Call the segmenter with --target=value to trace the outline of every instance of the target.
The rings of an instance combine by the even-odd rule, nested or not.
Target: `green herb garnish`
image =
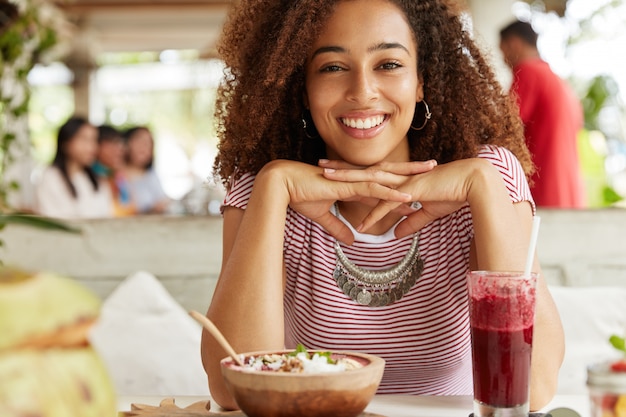
[[[327,359],[327,363],[332,364],[336,364],[336,361],[331,358],[331,352],[327,351],[325,352],[319,352],[318,355]]]
[[[615,335],[611,335],[609,340],[612,346],[618,350],[619,350],[624,353],[626,353],[626,340],[622,337]]]
[[[310,359],[310,355],[307,350],[305,346],[299,343],[296,348],[293,352],[288,353],[288,356],[297,356],[297,354],[301,353],[305,353],[307,358]]]
[[[296,356],[300,353],[305,353],[307,359],[311,359],[313,357],[312,356],[308,351],[305,346],[299,343],[294,351],[289,353],[288,356]],[[332,359],[331,354],[331,352],[328,351],[324,352],[317,352],[318,355],[322,357],[326,357],[327,363],[332,364],[336,364],[336,361]]]

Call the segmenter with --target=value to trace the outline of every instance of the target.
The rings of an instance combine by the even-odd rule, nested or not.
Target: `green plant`
[[[9,192],[19,189],[19,183],[6,177],[7,168],[15,161],[16,147],[27,146],[30,151],[30,144],[28,136],[28,109],[30,93],[27,75],[37,62],[45,61],[47,55],[59,45],[59,35],[63,21],[48,2],[41,0],[9,1],[0,1],[0,176],[0,231],[8,224],[21,224],[48,230],[57,230],[77,233],[78,229],[59,221],[13,211],[8,202]]]
[[[8,224],[24,225],[36,227],[41,229],[61,231],[75,233],[80,233],[80,229],[79,229],[64,222],[44,217],[23,213],[0,213],[0,231]]]
[[[48,61],[62,50],[62,38],[66,36],[65,21],[60,12],[46,0],[2,0],[0,4],[0,174],[3,178],[0,182],[0,210],[4,211],[8,210],[8,199],[9,193],[19,188],[19,184],[7,176],[7,168],[15,161],[15,157],[30,151],[30,144],[28,126],[28,113],[30,94],[30,89],[27,78],[30,71],[37,63]]]

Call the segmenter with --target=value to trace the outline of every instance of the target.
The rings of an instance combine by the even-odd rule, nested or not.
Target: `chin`
[[[339,158],[348,163],[357,166],[366,167],[374,165],[381,162],[385,160],[385,156],[381,155],[376,155],[372,152],[356,152],[352,151],[354,152],[349,152],[345,155],[340,155]]]

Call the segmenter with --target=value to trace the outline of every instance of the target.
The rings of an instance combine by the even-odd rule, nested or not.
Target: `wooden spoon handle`
[[[205,316],[195,311],[190,311],[189,315],[201,324],[216,340],[229,356],[240,366],[245,366],[241,360],[239,355],[235,351],[223,335],[215,325]]]

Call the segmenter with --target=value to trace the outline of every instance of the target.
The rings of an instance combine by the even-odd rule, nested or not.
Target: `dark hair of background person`
[[[70,118],[59,128],[57,136],[57,147],[55,156],[51,164],[59,169],[66,184],[71,194],[75,198],[77,198],[77,192],[69,177],[67,170],[67,155],[65,149],[67,145],[82,127],[90,124],[84,117],[74,116]],[[93,186],[94,190],[98,190],[99,185],[96,175],[89,166],[85,166],[83,169]]]
[[[500,31],[500,37],[503,41],[512,37],[518,37],[526,43],[536,48],[537,44],[538,34],[534,30],[529,22],[521,21],[518,20],[511,23],[505,27]]]
[[[312,139],[305,135],[301,120],[306,111],[303,101],[307,53],[339,0],[304,0],[296,2],[289,0],[241,0],[226,21],[217,49],[225,64],[225,77],[218,90],[215,115],[220,142],[213,169],[226,187],[235,179],[247,172],[256,173],[269,161],[275,159],[301,160],[315,166],[320,158],[325,158],[325,144],[320,137]],[[481,54],[458,15],[441,0],[390,0],[404,12],[416,39],[419,75],[424,83],[424,97],[433,115],[422,131],[408,130],[411,160],[435,159],[440,164],[463,158],[476,157],[481,144],[495,144],[507,148],[515,154],[529,178],[534,169],[523,135],[523,128],[516,106],[497,82],[493,70]],[[417,104],[415,125],[422,125],[424,109],[422,104]]]
[[[127,145],[135,133],[142,130],[147,131],[151,136],[151,132],[149,128],[145,126],[137,126],[127,129],[123,134],[123,136]],[[154,161],[154,157],[153,155],[149,162],[142,168],[145,170],[152,169]],[[128,163],[130,157],[128,153],[126,155],[126,162]]]
[[[97,127],[98,131],[98,143],[109,141],[122,141],[123,139],[122,134],[115,128],[109,125],[101,125]]]
[[[3,34],[15,21],[18,17],[19,13],[17,6],[7,1],[0,1],[0,34]]]

